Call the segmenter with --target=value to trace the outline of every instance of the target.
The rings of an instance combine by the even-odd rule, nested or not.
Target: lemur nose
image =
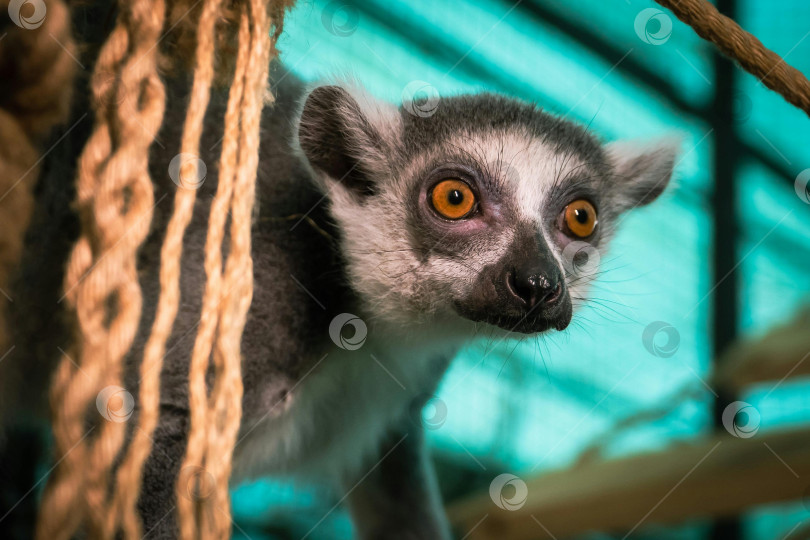
[[[559,280],[544,273],[539,272],[535,269],[515,269],[507,273],[507,284],[510,291],[516,298],[528,308],[532,309],[539,305],[550,305],[555,303],[561,296],[562,286]]]

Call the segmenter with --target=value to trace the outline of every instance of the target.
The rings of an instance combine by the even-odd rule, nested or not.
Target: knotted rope
[[[770,89],[780,94],[790,103],[802,110],[810,117],[810,82],[802,73],[785,62],[783,58],[767,48],[754,36],[744,30],[733,20],[719,13],[713,5],[705,0],[655,0],[661,5],[669,9],[682,21],[692,27],[699,36],[711,42],[725,55],[735,60],[747,71],[756,77]]]
[[[140,490],[142,467],[152,448],[152,435],[158,422],[160,395],[160,377],[166,345],[177,314],[180,298],[180,278],[183,236],[193,214],[197,184],[189,179],[197,179],[199,161],[187,158],[179,168],[179,181],[174,200],[174,211],[170,219],[161,250],[160,291],[156,313],[140,369],[141,380],[139,425],[136,430],[130,449],[117,474],[115,512],[121,512],[124,530],[129,538],[140,538],[143,532],[135,508]],[[215,28],[223,0],[206,0],[199,19],[194,68],[194,78],[180,147],[182,156],[198,156],[203,127],[203,121],[210,98],[210,90],[214,76]]]
[[[229,534],[231,521],[227,485],[231,464],[231,457],[240,420],[242,391],[240,342],[246,314],[252,298],[252,266],[250,232],[258,154],[260,112],[265,92],[270,49],[270,20],[262,1],[251,0],[249,6],[243,6],[239,19],[238,47],[235,71],[225,115],[224,137],[220,161],[217,192],[210,209],[204,265],[207,277],[200,324],[192,353],[190,372],[191,423],[186,454],[176,488],[181,537],[186,539],[201,538],[222,538]],[[189,483],[210,481],[216,489],[209,496],[189,497]],[[231,220],[230,239],[224,277],[222,269],[222,245],[229,212]],[[206,378],[212,353],[215,377],[210,396],[207,391]],[[205,477],[197,478],[200,470]]]
[[[52,387],[54,437],[61,458],[45,492],[37,538],[70,538],[85,522],[93,538],[113,538],[120,528],[126,538],[140,538],[142,531],[136,508],[143,465],[151,450],[152,437],[159,415],[161,365],[180,301],[179,286],[183,236],[193,213],[198,161],[190,158],[181,163],[174,212],[168,225],[161,252],[160,298],[140,369],[139,424],[118,470],[114,488],[111,492],[108,477],[124,443],[124,423],[103,421],[95,435],[85,431],[87,414],[102,387],[121,385],[122,360],[132,344],[141,313],[141,295],[136,272],[136,252],[149,230],[154,192],[148,173],[148,149],[162,122],[165,95],[157,72],[159,48],[166,10],[163,0],[120,0],[118,22],[101,50],[92,81],[97,124],[79,160],[78,201],[82,232],[69,261],[66,283],[67,298],[76,311],[80,333],[76,366],[69,357],[61,362]],[[205,252],[206,282],[200,328],[194,345],[189,376],[191,423],[184,470],[203,470],[216,487],[210,497],[190,498],[188,480],[181,471],[176,488],[180,530],[183,538],[228,538],[231,526],[228,486],[232,455],[241,417],[241,337],[252,296],[251,221],[255,194],[261,112],[267,98],[267,72],[286,2],[270,2],[273,17],[262,0],[225,3],[221,0],[205,0],[197,22],[192,90],[181,143],[181,154],[197,156],[216,65],[217,23],[229,35],[234,11],[238,14],[237,56],[227,107],[217,193],[211,205]],[[212,358],[215,377],[209,394],[205,379]],[[184,8],[187,1],[178,0],[173,7]],[[225,239],[225,226],[230,216],[229,237]],[[228,254],[223,271],[223,246]]]
[[[113,421],[102,422],[93,435],[85,429],[88,412],[102,388],[121,385],[122,362],[134,339],[141,315],[141,297],[136,264],[136,251],[149,232],[153,206],[153,191],[148,169],[148,150],[162,122],[165,102],[164,88],[157,71],[158,44],[163,26],[165,6],[163,0],[120,0],[117,24],[102,48],[91,81],[96,124],[78,162],[77,203],[82,230],[68,263],[65,286],[67,300],[75,308],[79,334],[75,365],[67,355],[60,363],[52,386],[53,432],[58,454],[62,456],[52,476],[41,507],[37,533],[38,539],[69,539],[85,520],[92,538],[111,538],[115,531],[115,515],[107,506],[110,470],[125,438],[125,423]]]

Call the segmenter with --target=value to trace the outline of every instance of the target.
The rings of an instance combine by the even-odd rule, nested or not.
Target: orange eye
[[[431,195],[431,202],[433,207],[442,217],[454,220],[464,218],[472,212],[475,206],[476,200],[475,195],[467,183],[456,179],[447,179],[438,183],[433,189]]]
[[[578,199],[568,204],[564,210],[564,220],[566,228],[575,236],[582,238],[590,236],[595,229],[597,222],[597,216],[595,208],[589,201],[582,199]]]

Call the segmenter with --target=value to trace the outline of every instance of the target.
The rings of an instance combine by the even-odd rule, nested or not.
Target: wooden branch
[[[652,523],[669,523],[682,521],[688,518],[731,515],[754,505],[801,498],[810,488],[810,430],[758,434],[746,440],[725,435],[695,443],[682,445],[660,452],[588,464],[527,480],[528,495],[524,506],[514,511],[500,509],[486,492],[449,506],[448,514],[457,531],[471,540],[564,538],[589,531],[618,532],[634,531]]]

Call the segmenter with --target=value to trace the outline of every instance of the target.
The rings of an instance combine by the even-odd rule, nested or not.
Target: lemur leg
[[[177,503],[175,495],[175,489],[179,471],[185,454],[188,425],[187,412],[163,406],[161,410],[160,421],[153,434],[153,446],[152,451],[144,466],[143,475],[143,483],[138,504],[138,508],[143,520],[144,539],[149,540],[175,539],[179,536],[176,519]]]
[[[450,538],[449,527],[445,518],[432,467],[424,441],[423,427],[408,419],[385,440],[375,461],[377,465],[370,474],[357,484],[356,483],[368,469],[346,487],[351,490],[348,500],[349,509],[359,537],[364,540],[381,539],[413,540],[432,539],[441,540]]]

